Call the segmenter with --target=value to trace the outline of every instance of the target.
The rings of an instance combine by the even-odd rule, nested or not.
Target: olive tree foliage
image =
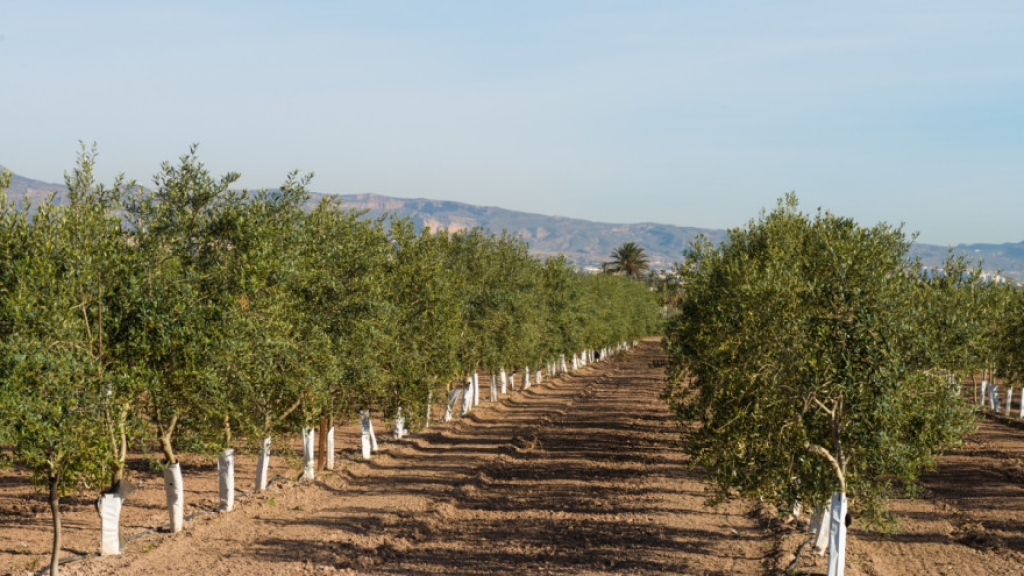
[[[113,477],[116,481],[124,465],[123,439],[128,427],[126,409],[132,405],[123,390],[124,376],[112,362],[108,347],[109,335],[117,331],[117,316],[107,312],[120,287],[126,242],[116,213],[117,198],[126,185],[120,178],[111,189],[94,185],[92,173],[96,151],[83,148],[76,169],[65,177],[69,192],[67,206],[56,206],[51,200],[33,208],[27,202],[16,206],[9,203],[4,192],[9,179],[0,180],[0,407],[0,442],[8,447],[4,455],[31,472],[34,483],[48,489],[54,529],[51,569],[55,575],[61,544],[60,497],[80,487],[102,487]]]
[[[165,162],[154,179],[155,189],[135,188],[125,199],[126,217],[133,240],[133,272],[130,290],[126,295],[124,333],[119,343],[120,360],[136,377],[144,389],[145,411],[156,432],[167,465],[177,463],[172,440],[181,426],[186,433],[195,432],[211,405],[211,391],[217,388],[217,358],[227,335],[225,317],[231,296],[219,290],[226,257],[232,248],[224,236],[240,198],[228,188],[240,177],[236,172],[215,179],[199,160],[194,146],[175,165]]]
[[[989,340],[992,344],[992,352],[999,373],[1013,383],[1024,384],[1024,289],[1014,284],[989,284],[988,289],[988,319],[992,328]]]
[[[541,274],[540,291],[542,299],[541,309],[544,317],[542,325],[541,352],[545,358],[555,359],[561,355],[569,355],[582,350],[585,344],[585,307],[583,300],[585,294],[584,277],[563,255],[546,259]]]
[[[541,331],[541,318],[539,292],[540,278],[540,266],[538,261],[529,255],[527,243],[518,237],[505,233],[491,238],[490,249],[483,259],[488,272],[479,279],[481,283],[480,298],[476,303],[479,315],[475,338],[484,343],[479,359],[484,369],[493,373],[504,368],[516,368],[537,364],[545,360],[537,346]]]
[[[322,387],[325,336],[307,323],[303,306],[294,293],[304,271],[298,249],[304,215],[303,206],[308,197],[304,189],[305,180],[293,173],[278,191],[240,192],[223,205],[216,231],[216,243],[224,247],[220,255],[221,264],[210,278],[216,282],[217,311],[211,327],[216,335],[216,356],[210,359],[213,377],[208,380],[208,407],[215,407],[205,429],[220,421],[223,427],[223,445],[230,446],[233,427],[253,444],[294,422],[288,418],[298,419],[303,401],[312,401],[314,388]]]
[[[930,313],[925,319],[931,333],[938,341],[938,346],[946,353],[938,366],[958,381],[969,379],[973,382],[976,374],[1002,372],[1005,365],[1006,352],[1010,351],[1006,345],[1011,341],[1003,330],[1007,325],[1003,320],[1017,290],[1012,285],[986,281],[982,276],[980,266],[973,266],[965,257],[950,250],[941,269],[930,272],[924,285]]]
[[[452,238],[444,231],[433,232],[428,227],[418,232],[410,219],[391,218],[387,232],[390,251],[386,260],[385,301],[379,324],[386,342],[377,355],[381,370],[387,379],[383,394],[377,397],[380,406],[389,417],[402,406],[411,425],[419,424],[431,393],[443,393],[448,384],[463,374],[459,353],[463,340],[463,306],[459,298],[462,286],[452,281],[449,269]]]
[[[585,276],[582,280],[587,297],[583,300],[585,325],[583,330],[584,338],[584,347],[595,349],[621,342],[634,340],[660,332],[661,323],[657,293],[649,288],[644,281],[626,281],[622,278],[603,274]]]
[[[738,493],[787,507],[796,502],[823,504],[837,490],[850,494],[869,522],[882,527],[889,518],[884,504],[890,495],[915,491],[917,478],[942,451],[958,445],[973,425],[973,414],[944,376],[942,368],[956,365],[958,350],[946,348],[934,329],[933,316],[947,311],[934,308],[936,288],[908,256],[909,242],[900,229],[881,224],[869,228],[824,211],[809,215],[799,212],[796,197],[791,194],[743,228],[730,230],[727,240],[717,247],[702,239],[692,244],[680,269],[685,287],[679,304],[680,312],[667,326],[664,347],[671,357],[666,395],[679,419],[687,450],[710,475],[716,500]]]
[[[386,321],[389,245],[382,220],[364,220],[363,212],[345,209],[334,198],[325,198],[303,217],[296,245],[300,270],[292,287],[293,298],[299,308],[294,316],[301,319],[308,346],[312,346],[317,360],[312,366],[316,374],[306,380],[312,387],[312,397],[302,405],[304,424],[310,428],[313,416],[322,413],[354,414],[355,409],[387,394],[390,380],[382,369],[382,356],[387,349],[390,322]]]
[[[372,407],[391,415],[401,407],[414,426],[431,396],[475,369],[521,368],[652,332],[656,307],[642,284],[620,277],[587,278],[560,257],[543,262],[529,255],[521,238],[477,229],[458,233],[418,231],[408,219],[371,220],[328,199],[311,208],[307,188],[311,175],[290,174],[279,190],[231,190],[239,174],[212,175],[199,159],[195,145],[176,163],[163,163],[150,189],[118,178],[110,189],[94,183],[92,173],[96,151],[84,149],[75,170],[67,176],[68,202],[60,206],[53,197],[38,206],[10,204],[3,193],[11,177],[0,173],[0,407],[0,458],[30,470],[36,483],[49,489],[55,524],[54,559],[60,551],[59,496],[77,488],[103,489],[123,479],[127,447],[156,443],[167,465],[176,465],[178,450],[212,452],[311,427],[317,417],[352,416],[356,408]]]

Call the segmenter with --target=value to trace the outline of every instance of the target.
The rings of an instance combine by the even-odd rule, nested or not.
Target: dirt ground
[[[197,515],[179,535],[151,531],[129,542],[124,556],[87,559],[65,565],[65,575],[206,574],[602,574],[777,575],[806,535],[768,520],[755,503],[738,501],[707,509],[701,473],[687,470],[670,413],[658,397],[664,385],[657,340],[647,340],[624,358],[603,362],[491,403],[485,400],[468,416],[397,442],[386,441],[370,463],[360,461],[356,426],[343,427],[337,440],[339,467],[311,484],[298,484],[298,444],[273,459],[271,476],[281,476],[267,492],[238,499],[235,512]],[[942,574],[1021,574],[1024,567],[1024,431],[986,419],[964,450],[944,457],[938,470],[925,476],[925,499],[892,503],[903,520],[903,533],[892,535],[865,534],[854,524],[847,558],[849,575]],[[34,573],[46,564],[50,517],[42,496],[31,491],[23,475],[5,473],[0,476],[0,574]],[[147,470],[141,454],[133,465],[133,481],[145,483],[128,501],[121,520],[127,536],[167,522],[161,478]],[[98,519],[89,497],[65,500],[65,555],[92,553],[98,548]],[[198,458],[183,462],[187,514],[216,505],[216,464]],[[239,457],[235,482],[246,490],[256,469],[252,458]],[[805,557],[799,569],[806,574],[825,573],[825,560]],[[386,435],[378,421],[378,439]]]

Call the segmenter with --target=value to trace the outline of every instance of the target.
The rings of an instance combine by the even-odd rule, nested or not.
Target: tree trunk
[[[114,487],[124,478],[124,471],[126,451],[126,435],[123,433],[120,434],[120,442],[119,457],[115,460],[114,467],[111,477],[110,486]]]
[[[230,423],[230,414],[225,414],[223,422],[224,440],[224,449],[231,449],[232,439],[232,433]]]
[[[53,576],[59,576],[59,558],[61,547],[61,540],[62,534],[59,504],[59,478],[56,474],[49,477],[49,498],[52,517],[53,533],[53,542],[51,554],[50,573]]]
[[[169,434],[160,435],[159,441],[161,449],[165,458],[166,464],[171,465],[177,463],[171,442],[171,438]]]
[[[172,466],[177,463],[172,444],[171,442],[178,418],[176,413],[166,427],[160,424],[161,420],[157,420],[160,446],[165,458],[165,461],[168,466]]]

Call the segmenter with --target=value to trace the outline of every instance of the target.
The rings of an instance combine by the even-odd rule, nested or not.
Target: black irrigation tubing
[[[58,561],[58,565],[62,565],[94,557],[99,557],[98,553],[89,554],[83,555],[60,559]],[[47,565],[35,573],[35,576],[42,576],[50,572],[52,566]]]
[[[132,535],[123,539],[125,543],[130,542],[147,534],[153,533],[165,528],[169,529],[171,525],[169,522],[156,527],[147,529]],[[97,553],[82,555],[59,559],[57,565],[62,565],[101,556]],[[201,515],[217,513],[218,508],[207,510],[201,510],[183,518],[185,520],[190,520]],[[271,487],[276,480],[290,480],[282,475],[277,475],[268,481],[267,488]],[[43,576],[50,572],[51,567],[48,565],[36,572],[34,576]],[[240,498],[250,496],[257,491],[236,491]],[[553,377],[559,377],[571,374],[571,370],[555,376]],[[602,362],[603,358],[594,362],[596,363]],[[356,451],[353,456],[359,455]]]
[[[801,544],[796,553],[794,560],[786,567],[785,572],[787,574],[793,574],[800,560],[802,554],[807,546],[816,540],[817,536],[815,535],[808,539],[808,540]]]

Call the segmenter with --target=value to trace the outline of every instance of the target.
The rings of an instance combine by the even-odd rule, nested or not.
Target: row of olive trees
[[[309,208],[308,177],[292,173],[278,191],[232,191],[237,174],[213,177],[191,149],[177,164],[164,163],[150,189],[119,179],[110,187],[96,185],[93,176],[95,150],[83,150],[76,169],[67,175],[68,204],[13,205],[1,194],[8,182],[0,182],[0,398],[0,447],[49,491],[54,521],[53,574],[60,547],[59,498],[75,488],[115,490],[124,475],[127,449],[136,441],[154,441],[180,490],[179,450],[221,451],[249,446],[370,407],[390,416],[403,407],[415,426],[431,397],[440,397],[450,383],[477,370],[495,371],[542,365],[586,349],[596,349],[651,334],[658,328],[657,304],[645,286],[619,277],[582,275],[561,257],[538,261],[520,238],[474,230],[456,233],[417,231],[407,219],[367,219],[329,199]]]
[[[1021,290],[987,282],[961,258],[950,257],[942,271],[927,271],[909,255],[910,242],[900,229],[881,224],[869,228],[826,212],[802,214],[793,195],[743,228],[731,230],[726,241],[715,247],[706,241],[694,243],[679,268],[682,284],[678,314],[667,325],[664,346],[671,356],[670,374],[675,379],[665,393],[683,425],[686,449],[707,472],[719,499],[736,494],[758,498],[788,510],[796,503],[819,510],[832,499],[832,534],[842,533],[846,494],[868,524],[883,525],[889,520],[885,504],[889,496],[916,492],[921,471],[934,465],[937,455],[959,444],[975,423],[971,407],[961,399],[960,381],[999,362],[1001,302],[1017,301],[1016,323],[1023,323]],[[842,573],[843,553],[838,541],[830,558],[830,574]],[[1019,355],[1022,341],[1009,346]]]

